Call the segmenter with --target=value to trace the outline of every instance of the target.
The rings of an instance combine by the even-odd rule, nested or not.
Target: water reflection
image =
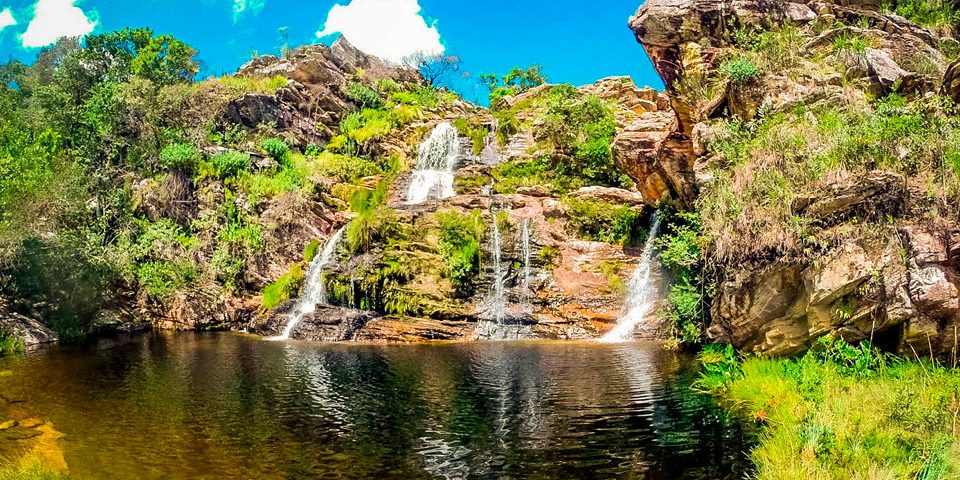
[[[147,335],[125,343],[60,349],[18,360],[3,360],[15,375],[0,379],[3,393],[25,398],[36,415],[51,419],[67,436],[62,443],[72,475],[77,478],[396,478],[742,478],[746,466],[741,429],[706,398],[690,391],[690,360],[643,344],[548,343],[504,342],[396,347],[281,344],[232,335]]]

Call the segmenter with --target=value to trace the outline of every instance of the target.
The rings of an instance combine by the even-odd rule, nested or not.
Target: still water
[[[691,358],[661,350],[656,344],[631,344],[494,342],[450,345],[383,346],[327,345],[272,342],[233,334],[154,334],[78,347],[62,347],[22,357],[0,360],[0,368],[12,371],[0,378],[0,392],[31,415],[45,419],[65,436],[58,442],[73,479],[185,478],[533,478],[554,479],[579,478],[710,479],[743,478],[747,471],[746,446],[740,426],[708,398],[689,389],[696,370]]]

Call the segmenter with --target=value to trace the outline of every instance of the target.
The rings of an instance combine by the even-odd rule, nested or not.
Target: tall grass
[[[854,347],[839,341],[796,360],[749,358],[726,380],[719,381],[716,374],[708,375],[705,386],[716,389],[717,385],[725,385],[726,397],[737,410],[763,425],[758,445],[751,454],[757,467],[756,479],[960,479],[960,371],[933,364],[926,360],[912,361],[886,358],[869,347]],[[733,368],[728,366],[723,371],[730,372]]]

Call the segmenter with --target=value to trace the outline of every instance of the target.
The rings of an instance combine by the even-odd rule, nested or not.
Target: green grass
[[[25,347],[22,341],[5,333],[0,332],[0,356],[1,356],[23,352]]]
[[[566,207],[568,225],[573,228],[578,236],[590,240],[629,246],[635,246],[640,245],[646,236],[645,222],[641,214],[641,210],[633,207],[594,201],[566,198],[562,201]]]
[[[275,308],[297,296],[305,274],[301,264],[295,264],[288,272],[282,275],[275,281],[263,289],[262,294],[262,305],[264,309],[270,310]]]
[[[720,386],[733,408],[763,425],[757,446],[750,455],[757,466],[756,479],[960,479],[960,380],[960,371],[931,363],[887,358],[866,346],[855,347],[840,341],[826,340],[804,357],[795,360],[750,358],[737,367],[730,366],[730,355],[716,348],[700,356],[711,369],[702,385],[715,390]]]
[[[4,462],[0,467],[0,480],[63,480],[69,477],[46,466],[37,458],[28,457],[16,462]]]

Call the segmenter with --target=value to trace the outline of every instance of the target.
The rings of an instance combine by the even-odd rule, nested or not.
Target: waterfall
[[[490,305],[493,315],[495,321],[498,325],[503,323],[506,307],[504,281],[504,272],[502,263],[501,246],[501,234],[496,214],[493,214],[492,239],[494,275],[493,283],[494,287],[493,296]]]
[[[336,232],[326,243],[323,249],[312,261],[304,278],[305,286],[304,293],[298,301],[296,307],[288,316],[288,322],[281,335],[269,338],[271,340],[287,340],[305,316],[314,312],[317,304],[327,304],[326,288],[323,279],[323,273],[325,268],[331,261],[338,245],[347,228],[346,224]]]
[[[432,193],[437,191],[437,198],[447,198],[455,195],[454,186],[454,176],[453,172],[460,152],[460,142],[455,128],[448,122],[443,122],[432,131],[428,139],[421,144],[418,151],[418,163],[410,183],[408,190],[406,203],[410,205],[420,204],[430,199]]]
[[[655,213],[652,222],[651,228],[642,253],[641,260],[628,285],[625,312],[619,319],[614,328],[599,340],[606,342],[619,342],[628,341],[632,339],[638,326],[651,312],[656,303],[658,292],[653,275],[655,260],[655,241],[659,231],[660,223],[659,213]]]
[[[522,245],[522,253],[524,258],[523,275],[523,285],[526,289],[530,287],[531,265],[531,244],[530,240],[531,234],[530,227],[531,219],[523,219],[521,226]]]

